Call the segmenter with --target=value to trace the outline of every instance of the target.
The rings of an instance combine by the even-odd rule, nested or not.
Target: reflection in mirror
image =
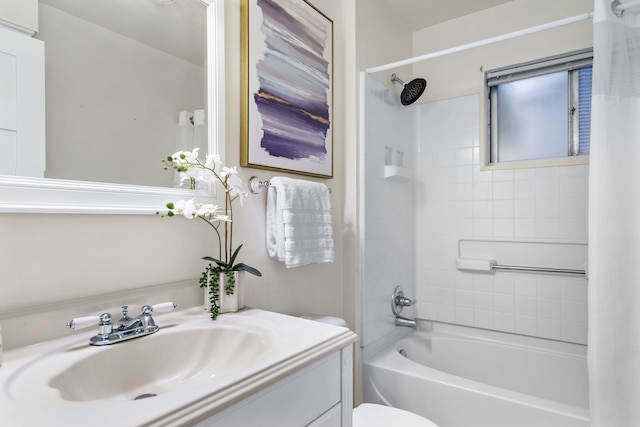
[[[36,37],[45,42],[46,158],[45,178],[165,187],[175,186],[173,175],[163,169],[159,160],[178,150],[190,150],[199,146],[201,153],[207,153],[207,126],[205,122],[207,101],[206,76],[207,6],[200,0],[39,0],[39,32]]]
[[[16,34],[7,44],[18,49],[17,57],[34,66],[16,69],[17,96],[25,101],[16,103],[18,130],[10,130],[18,147],[22,147],[15,159],[42,157],[42,161],[23,173],[21,163],[11,171],[0,163],[0,212],[123,214],[153,214],[170,201],[196,197],[204,203],[217,203],[214,191],[200,189],[172,188],[174,177],[162,167],[160,160],[180,148],[177,138],[203,131],[206,151],[218,153],[225,160],[225,92],[224,61],[225,49],[224,0],[56,0],[56,4],[90,6],[81,17],[71,15],[63,6],[52,7],[53,0],[45,0],[39,5],[53,14],[64,14],[77,25],[89,27],[94,20],[108,15],[103,9],[93,10],[102,1],[106,5],[119,5],[115,20],[130,32],[116,34],[113,27],[106,23],[92,35],[79,36],[66,24],[52,29],[42,20],[43,33],[64,30],[67,42],[76,49],[81,49],[94,60],[108,58],[97,67],[74,60],[59,65],[65,75],[81,68],[82,72],[59,86],[56,91],[74,96],[56,101],[48,100],[47,123],[52,128],[60,128],[65,136],[57,145],[65,146],[71,138],[81,143],[77,147],[65,147],[66,153],[58,155],[55,148],[46,150],[52,164],[44,179],[44,88],[39,83],[45,79],[43,42],[29,36]],[[170,8],[188,2],[202,13],[199,20],[186,25],[166,22],[156,27],[155,36],[143,38],[138,31],[162,20],[153,10]],[[110,47],[90,45],[97,32],[105,39],[130,39],[127,46]],[[205,128],[178,128],[182,111],[183,123],[190,122],[192,112],[196,124],[204,113]],[[116,76],[107,86],[87,81],[93,74]],[[198,99],[179,105],[169,105],[168,98],[186,99],[185,93],[196,93]],[[128,92],[142,93],[147,103],[125,98]],[[181,36],[188,33],[187,28],[206,32],[206,36],[189,34],[183,37],[191,43],[184,43]],[[116,108],[110,112],[91,113],[104,105],[111,105]],[[205,83],[198,89],[188,89],[189,79]],[[62,113],[66,108],[73,113],[69,122],[63,122]],[[176,63],[186,65],[193,73],[178,71]],[[122,9],[126,6],[147,11],[134,17],[132,9]],[[162,97],[155,92],[170,86],[169,95]],[[48,61],[56,48],[45,46]],[[189,52],[195,47],[201,57],[196,60]],[[107,122],[113,123],[111,130],[97,127]],[[67,172],[80,165],[80,176]],[[98,94],[99,98],[83,97],[83,92]],[[151,125],[148,131],[141,131],[140,122]],[[123,70],[137,71],[136,80]],[[200,67],[199,78],[185,77],[197,74],[194,69]],[[114,123],[112,116],[119,116],[125,121]],[[47,81],[48,89],[53,90],[56,85]],[[159,61],[166,56],[174,57],[171,61]],[[133,176],[138,171],[134,178],[124,180],[121,176]],[[151,58],[145,63],[137,57]],[[33,147],[34,155],[24,148]],[[125,141],[125,134],[135,137]],[[161,5],[157,1],[174,4]]]

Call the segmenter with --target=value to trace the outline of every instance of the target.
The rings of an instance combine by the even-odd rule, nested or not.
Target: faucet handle
[[[122,307],[121,305],[122,311],[122,317],[119,319],[118,324],[123,325],[121,324],[126,324],[130,323],[134,319],[129,316],[128,315],[128,310],[129,306],[127,305],[123,305]]]
[[[152,312],[160,313],[169,312],[173,311],[177,305],[172,302],[166,302],[153,305],[154,306],[144,305],[142,308],[140,316],[136,319],[139,320],[143,329],[154,332],[158,330],[158,328],[152,315]]]
[[[400,292],[396,297],[395,301],[397,305],[404,306],[402,307],[412,306],[417,301],[404,297],[402,291],[400,291]]]
[[[163,302],[165,303],[160,303],[150,306],[150,311],[156,313],[164,313],[173,311],[177,306],[175,303],[171,302]]]
[[[400,286],[396,286],[392,295],[391,300],[391,305],[392,311],[395,316],[399,315],[404,307],[412,306],[416,301],[405,297],[403,292]]]
[[[82,329],[91,326],[96,326],[101,320],[100,316],[94,315],[95,316],[90,316],[78,317],[71,320],[66,324],[67,328],[76,330],[77,329]]]
[[[109,313],[104,313],[99,316],[87,316],[75,318],[67,323],[67,328],[75,330],[97,325],[99,328],[99,333],[102,334],[106,333],[110,333],[112,329],[111,316]]]

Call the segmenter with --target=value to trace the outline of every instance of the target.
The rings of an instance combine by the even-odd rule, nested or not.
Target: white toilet
[[[425,418],[411,412],[387,406],[376,404],[364,403],[353,410],[353,427],[387,427],[392,426],[415,427],[438,427],[435,423]]]
[[[367,403],[363,403],[353,410],[353,427],[386,427],[400,425],[404,427],[439,427],[435,423],[425,418],[411,412],[383,405]],[[302,317],[307,319],[344,327],[348,327],[346,321],[340,318],[314,314],[303,316]]]

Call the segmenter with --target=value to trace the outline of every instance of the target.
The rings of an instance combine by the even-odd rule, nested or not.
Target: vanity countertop
[[[96,331],[90,329],[69,336],[6,351],[0,369],[0,382],[4,385],[0,399],[0,410],[3,426],[68,426],[77,425],[108,426],[173,426],[193,424],[228,407],[324,357],[354,343],[357,337],[350,329],[257,309],[246,309],[239,312],[222,314],[212,322],[202,308],[198,307],[156,316],[160,331],[152,335],[108,346],[97,347],[87,344]],[[91,360],[104,361],[91,369],[102,369],[109,364],[113,377],[122,376],[125,380],[139,367],[148,368],[155,361],[143,358],[137,359],[135,349],[147,344],[151,346],[159,342],[174,342],[172,337],[182,337],[174,347],[165,351],[177,353],[179,364],[183,353],[187,359],[197,351],[198,340],[185,341],[185,337],[191,337],[194,332],[208,329],[214,328],[236,331],[250,330],[254,334],[264,333],[264,351],[238,369],[212,376],[205,372],[191,372],[189,376],[206,375],[187,385],[150,398],[132,400],[124,394],[107,398],[80,398],[65,396],[51,384],[67,386],[59,377],[62,372],[72,372],[73,367]],[[212,356],[235,361],[243,357],[242,350],[235,350],[233,355],[225,354],[225,347],[242,349],[245,344],[241,342],[227,345],[221,340]],[[227,333],[225,337],[235,336]]]

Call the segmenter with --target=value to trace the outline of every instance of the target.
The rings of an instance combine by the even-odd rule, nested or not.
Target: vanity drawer
[[[336,406],[340,410],[341,390],[341,373],[340,352],[336,352],[244,400],[214,416],[197,424],[197,427],[244,427],[258,424],[262,427],[305,426],[313,426],[334,427],[340,426],[340,417],[335,417]]]

